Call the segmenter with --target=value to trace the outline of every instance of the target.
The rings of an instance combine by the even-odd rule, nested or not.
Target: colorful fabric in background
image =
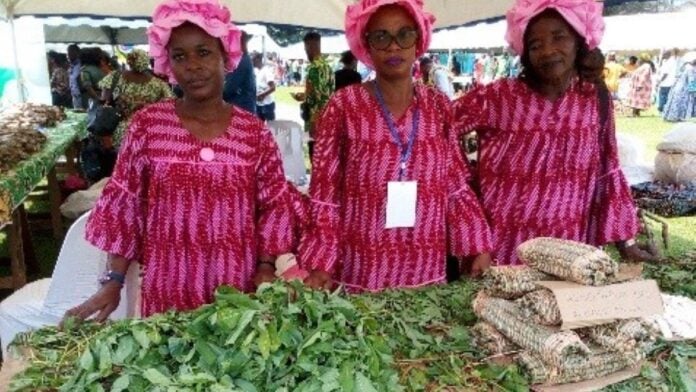
[[[9,172],[0,176],[0,227],[11,221],[11,212],[26,199],[29,194],[46,176],[57,160],[70,146],[74,141],[79,140],[86,136],[86,114],[68,113],[68,119],[53,128],[45,129],[47,140],[40,152],[19,164]]]
[[[652,103],[652,70],[650,64],[644,63],[635,70],[630,76],[630,82],[628,98],[627,97],[626,105],[632,108],[644,110],[649,108]]]
[[[114,134],[114,146],[119,147],[123,141],[128,124],[132,115],[147,104],[154,103],[165,99],[174,97],[170,87],[163,81],[153,76],[147,83],[138,83],[130,82],[120,76],[115,89],[113,93],[116,100],[116,105],[122,115],[122,119],[119,124]],[[113,79],[118,73],[112,72],[103,79],[99,85],[103,90],[112,87]]]
[[[312,87],[311,93],[306,96],[306,102],[309,108],[310,120],[305,122],[305,131],[312,135],[314,126],[322,110],[328,102],[333,92],[335,84],[334,77],[334,72],[324,56],[320,56],[309,65],[307,72],[307,80],[311,83]]]
[[[638,207],[662,216],[668,217],[693,215],[696,214],[696,182],[685,185],[679,185],[656,182],[647,182],[631,186],[632,193]]]
[[[149,54],[143,50],[139,49],[135,49],[127,54],[127,61],[132,70],[139,73],[143,73],[147,71],[150,67],[150,61]]]
[[[674,122],[687,120],[696,117],[696,90],[691,90],[696,88],[696,67],[690,64],[685,64],[683,70],[679,75],[676,82],[670,91],[667,102],[664,108],[663,115],[664,120]]]
[[[6,85],[12,80],[16,79],[16,73],[14,69],[12,69],[0,67],[0,99],[3,97],[5,90]]]

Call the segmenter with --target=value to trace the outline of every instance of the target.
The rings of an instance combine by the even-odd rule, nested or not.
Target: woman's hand
[[[473,278],[477,278],[481,276],[485,270],[487,270],[493,263],[492,257],[491,257],[490,253],[484,253],[477,256],[472,263],[471,268],[469,275]]]
[[[305,285],[313,289],[322,290],[329,290],[333,287],[333,282],[330,275],[326,271],[315,270],[309,273],[311,274],[303,281]]]
[[[98,315],[94,319],[95,322],[103,323],[118,306],[120,302],[122,285],[115,281],[110,281],[103,285],[99,291],[83,303],[67,311],[60,323],[61,327],[67,318],[75,318],[81,321],[85,320],[92,316],[96,313]]]
[[[275,273],[275,267],[267,262],[259,264],[253,279],[254,286],[258,288],[261,284],[265,283],[269,283],[273,282],[276,278]]]

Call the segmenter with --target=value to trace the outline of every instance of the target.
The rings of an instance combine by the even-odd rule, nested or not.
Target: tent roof
[[[352,4],[355,0],[275,0],[220,0],[231,8],[233,19],[238,23],[267,23],[302,26],[332,30],[343,30],[344,15],[347,5]],[[149,18],[159,0],[112,0],[108,1],[78,0],[59,1],[53,0],[0,0],[0,18],[7,18],[8,13],[17,16],[29,15],[44,16],[143,18]],[[425,7],[435,14],[438,20],[436,24],[436,28],[445,28],[475,21],[499,17],[511,6],[513,0],[425,0]]]

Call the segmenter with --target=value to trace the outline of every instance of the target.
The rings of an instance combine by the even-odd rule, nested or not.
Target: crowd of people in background
[[[88,122],[93,120],[99,107],[106,104],[117,107],[123,119],[115,134],[92,141],[88,150],[101,157],[101,163],[92,165],[98,168],[89,179],[94,181],[110,175],[130,117],[144,105],[181,94],[181,89],[168,83],[166,77],[155,75],[151,68],[151,61],[146,52],[135,49],[122,61],[99,48],[82,48],[70,44],[66,54],[50,51],[47,56],[53,105],[87,111]],[[301,104],[301,115],[310,138],[309,149],[313,156],[313,124],[333,93],[352,84],[374,80],[376,73],[357,59],[352,51],[327,55],[321,53],[321,36],[314,31],[304,37],[307,58],[301,59],[282,59],[275,53],[249,53],[246,47],[251,35],[242,32],[240,39],[241,57],[238,67],[225,76],[223,99],[255,115],[264,122],[276,120],[275,92],[278,86],[304,87],[304,91],[291,94]],[[639,116],[654,105],[666,121],[683,121],[696,116],[696,55],[672,49],[655,56],[648,53],[621,55],[611,52],[606,55],[603,77],[615,106],[633,116]],[[413,64],[412,75],[413,80],[438,90],[451,100],[458,99],[475,87],[488,85],[499,80],[518,77],[523,67],[519,57],[503,52],[474,53],[463,51],[444,53],[425,53]]]

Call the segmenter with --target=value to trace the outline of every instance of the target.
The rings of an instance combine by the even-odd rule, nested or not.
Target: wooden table
[[[62,239],[64,232],[62,217],[60,213],[61,195],[56,173],[56,162],[60,156],[66,155],[68,159],[67,165],[68,169],[76,170],[74,145],[86,135],[85,114],[68,113],[68,118],[56,126],[45,130],[47,140],[42,149],[31,157],[19,163],[10,171],[0,174],[0,229],[7,231],[12,276],[0,278],[0,289],[18,289],[26,283],[26,255],[32,251],[24,203],[27,198],[46,177],[48,181],[48,191],[51,208],[51,222],[54,236],[57,240]]]

